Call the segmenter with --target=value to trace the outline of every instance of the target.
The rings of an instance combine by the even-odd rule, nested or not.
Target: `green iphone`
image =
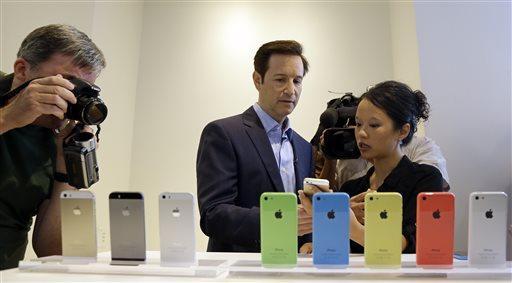
[[[398,193],[380,193],[369,193],[365,195],[365,237],[364,246],[365,264],[369,267],[400,267],[401,263],[402,239],[402,196]]]
[[[261,251],[262,265],[265,267],[292,267],[297,265],[297,253],[298,249],[297,236],[298,225],[297,204],[297,198],[295,194],[291,193],[263,193],[260,198],[260,213]]]

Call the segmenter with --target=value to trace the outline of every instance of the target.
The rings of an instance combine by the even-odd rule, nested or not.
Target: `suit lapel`
[[[282,182],[281,177],[273,151],[263,126],[252,106],[242,114],[244,126],[245,125],[245,129],[256,149],[273,184],[276,191],[280,192],[284,192],[284,186]]]

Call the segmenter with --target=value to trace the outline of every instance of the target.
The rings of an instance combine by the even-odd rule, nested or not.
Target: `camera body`
[[[99,168],[96,156],[96,138],[92,133],[86,132],[81,132],[72,136],[69,141],[64,144],[64,156],[67,172],[69,177],[68,181],[69,185],[78,188],[88,188],[95,183],[99,181]]]
[[[92,133],[86,132],[80,132],[76,133],[72,133],[63,147],[64,151],[64,157],[68,174],[68,183],[77,188],[88,188],[95,183],[99,181],[99,168],[96,156],[96,138]],[[93,84],[75,77],[67,77],[68,80],[76,86],[72,91],[77,100],[77,104],[69,104],[66,114],[66,118],[78,121],[78,125],[76,129],[80,130],[85,125],[97,125],[99,130],[99,124],[103,122],[107,116],[108,110],[105,104],[99,97],[100,88]]]
[[[328,104],[327,109],[320,115],[320,124],[316,134],[312,141],[311,141],[313,145],[319,145],[319,138],[323,132],[324,138],[324,143],[320,148],[327,159],[356,159],[360,157],[360,154],[355,137],[355,116],[359,99],[351,93],[346,93],[340,98],[332,99]]]
[[[324,131],[324,144],[321,148],[326,158],[331,159],[356,159],[360,157],[360,152],[358,148],[355,136],[355,128],[330,128]]]
[[[98,125],[106,119],[108,113],[108,109],[104,103],[99,97],[100,88],[93,84],[75,77],[67,77],[68,80],[75,85],[74,89],[72,91],[77,100],[77,104],[69,104],[65,116],[69,119],[78,121],[86,125]]]

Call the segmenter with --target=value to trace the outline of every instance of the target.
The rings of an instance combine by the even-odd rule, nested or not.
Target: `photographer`
[[[345,138],[346,142],[340,143],[339,139],[333,139],[331,143],[327,147],[324,142],[324,130],[333,127],[344,127],[355,128],[355,110],[360,100],[351,94],[347,94],[340,98],[329,101],[327,110],[321,115],[319,127],[315,136],[311,142],[313,146],[315,158],[315,177],[329,180],[332,191],[337,191],[347,181],[361,177],[370,169],[371,165],[369,161],[358,157],[354,157],[356,151],[359,157],[359,153],[356,145]],[[449,178],[446,167],[446,161],[439,146],[432,139],[414,134],[410,142],[402,147],[404,154],[412,161],[418,163],[431,165],[437,168],[441,173],[443,177],[443,191],[449,191]],[[346,149],[353,147],[354,152]],[[344,155],[345,157],[336,156],[340,154]],[[323,153],[320,148],[328,152]],[[355,141],[355,137],[350,138]],[[353,155],[348,158],[347,155]]]
[[[78,102],[72,90],[76,87],[66,78],[75,77],[93,84],[106,63],[102,53],[86,34],[69,25],[48,25],[34,30],[23,40],[14,63],[14,73],[0,78],[0,97],[2,101],[0,111],[0,270],[16,267],[19,260],[23,259],[28,241],[27,234],[32,223],[32,216],[37,215],[32,240],[34,250],[39,257],[57,254],[61,254],[61,235],[59,199],[61,191],[73,189],[67,182],[67,173],[64,158],[63,142],[75,126],[75,121],[68,122],[65,116],[69,106]],[[12,97],[5,95],[30,81],[31,82]],[[91,131],[87,126],[84,130]]]

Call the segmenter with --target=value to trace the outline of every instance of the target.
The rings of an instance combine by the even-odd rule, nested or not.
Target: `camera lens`
[[[67,197],[67,194],[62,195],[65,197]]]
[[[166,199],[166,196],[164,195],[161,197],[164,199]]]
[[[264,197],[265,202],[267,199],[268,201],[268,197]]]
[[[475,199],[478,200],[479,200],[479,196],[476,196]]]
[[[422,198],[425,202],[426,198],[424,195]]]
[[[97,125],[101,123],[105,120],[107,116],[108,110],[106,106],[101,100],[97,99],[96,99],[91,102],[84,108],[83,117],[82,117],[85,123],[92,125]]]
[[[320,199],[320,197],[317,197],[318,202]]]
[[[371,200],[373,200],[373,197],[368,198]]]

